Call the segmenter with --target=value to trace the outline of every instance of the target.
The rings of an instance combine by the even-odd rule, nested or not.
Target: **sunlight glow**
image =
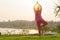
[[[33,7],[36,3],[37,0],[0,0],[0,21],[6,20],[4,21],[9,20],[27,20],[31,21],[35,19],[34,10],[33,12]],[[39,4],[41,4],[42,8],[42,16],[45,20],[49,21],[53,20],[57,20],[59,19],[55,19],[54,10],[54,2],[53,4],[52,0],[38,0]],[[55,1],[56,0],[54,0],[54,1]]]

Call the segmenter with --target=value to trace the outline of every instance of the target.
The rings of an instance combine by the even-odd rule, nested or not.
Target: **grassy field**
[[[40,36],[35,35],[33,36],[0,36],[0,40],[60,40],[60,34],[56,35],[52,35]]]

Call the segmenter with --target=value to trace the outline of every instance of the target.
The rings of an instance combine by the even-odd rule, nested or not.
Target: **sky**
[[[12,20],[10,21],[19,20],[26,20],[31,21],[35,20],[35,16],[34,12],[33,7],[35,4],[37,0],[0,0],[0,21],[5,21]],[[53,21],[51,20],[55,21],[59,21],[60,19],[56,17],[55,16],[54,11],[55,3],[54,5],[53,1],[56,2],[58,1],[56,0],[51,1],[53,0],[38,0],[39,3],[42,7],[42,16],[44,20],[49,21]]]

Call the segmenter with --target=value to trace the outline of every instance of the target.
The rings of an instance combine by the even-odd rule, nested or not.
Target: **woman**
[[[46,25],[48,23],[42,19],[41,14],[42,10],[42,6],[37,2],[34,6],[35,18],[35,19],[38,29],[39,34],[43,34],[41,32],[41,27]]]

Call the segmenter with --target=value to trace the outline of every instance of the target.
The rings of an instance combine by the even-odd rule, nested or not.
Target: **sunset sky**
[[[14,20],[24,20],[33,21],[35,19],[34,10],[33,12],[33,7],[35,4],[37,0],[0,0],[0,21],[4,21],[5,19],[5,21],[9,20],[13,21]],[[39,0],[40,5],[41,3],[42,9],[42,16],[44,20],[50,21],[54,20],[55,21],[59,21],[60,20],[57,16],[55,19],[54,8],[55,4],[53,3],[56,2],[58,1],[56,0],[51,1],[53,0]],[[54,2],[53,2],[53,1],[54,1]]]

